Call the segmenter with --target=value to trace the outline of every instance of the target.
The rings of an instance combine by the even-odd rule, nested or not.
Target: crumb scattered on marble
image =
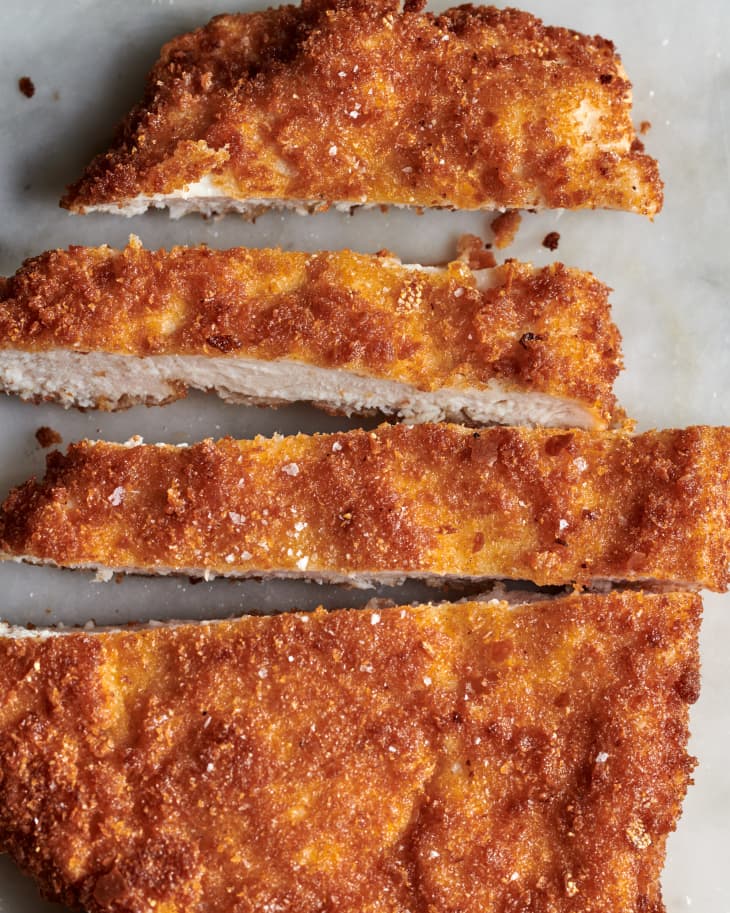
[[[43,448],[48,448],[55,445],[61,444],[63,439],[59,432],[48,426],[41,426],[36,430],[35,435],[38,444]]]
[[[487,247],[482,239],[476,235],[472,234],[463,234],[458,238],[456,247],[458,259],[465,263],[473,270],[478,269],[493,268],[496,264],[496,260],[492,252]]]
[[[640,124],[639,131],[642,135],[646,135],[650,130],[652,125],[650,121],[646,120],[642,120]]]
[[[520,213],[515,210],[509,210],[500,214],[492,220],[490,224],[494,237],[495,246],[499,249],[504,249],[513,243],[519,229],[522,219]]]
[[[560,233],[554,231],[547,233],[542,242],[542,246],[552,251],[556,250],[558,248],[560,240]]]
[[[32,80],[28,76],[24,76],[18,79],[18,88],[23,95],[28,98],[32,98],[35,93],[35,86]]]

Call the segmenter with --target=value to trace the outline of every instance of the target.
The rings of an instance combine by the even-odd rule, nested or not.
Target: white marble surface
[[[730,80],[730,4],[725,0],[703,0],[695,5],[673,0],[532,0],[530,8],[549,22],[603,34],[616,42],[635,86],[635,121],[649,120],[648,150],[659,158],[666,185],[666,206],[654,224],[619,212],[526,215],[518,241],[506,254],[544,264],[554,256],[539,245],[548,230],[561,232],[559,259],[593,271],[614,288],[614,313],[624,335],[626,370],[618,386],[625,406],[643,427],[730,422],[730,326],[727,315],[730,262],[728,255]],[[175,224],[159,213],[131,219],[70,216],[56,206],[64,185],[77,177],[90,156],[105,145],[115,122],[139,96],[145,75],[163,40],[203,22],[224,8],[199,0],[0,0],[0,273],[12,273],[26,256],[67,243],[123,243],[131,230],[149,246],[204,242],[220,247],[236,244],[310,249],[347,246],[367,252],[388,246],[408,261],[434,262],[450,255],[460,232],[487,233],[488,215],[360,212],[351,217],[334,213],[312,217],[268,215],[252,225],[234,218],[207,223],[192,216]],[[730,598],[708,596],[702,642],[704,691],[693,713],[693,750],[701,761],[679,830],[672,838],[663,889],[669,912],[730,913],[730,887],[725,873],[730,847],[730,711],[727,697]],[[44,569],[1,566],[0,571],[0,617],[19,622],[123,621],[131,618],[206,617],[256,609],[360,603],[371,594],[296,584],[220,583],[189,585],[187,581],[129,579],[118,585],[93,584],[88,577]],[[0,493],[42,468],[44,456],[33,436],[44,423],[60,431],[66,442],[84,436],[122,440],[137,432],[149,439],[178,442],[212,435],[341,428],[349,424],[305,408],[266,411],[225,406],[213,398],[198,396],[162,409],[137,409],[116,415],[65,413],[60,408],[0,400]],[[0,858],[0,913],[28,913],[55,908],[38,901],[34,884],[20,876],[6,858]],[[28,100],[17,91],[17,79],[25,74],[35,81],[36,95]]]

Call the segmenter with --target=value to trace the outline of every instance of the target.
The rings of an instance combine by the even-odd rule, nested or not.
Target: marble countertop
[[[730,422],[730,352],[728,222],[730,207],[730,4],[720,0],[689,4],[675,0],[600,0],[531,0],[529,8],[547,21],[614,39],[634,86],[635,122],[651,121],[647,150],[658,158],[666,185],[666,206],[654,224],[634,215],[600,212],[525,214],[516,243],[502,254],[542,264],[556,258],[594,272],[613,288],[614,314],[623,334],[626,369],[617,386],[624,406],[642,428]],[[453,256],[457,237],[466,230],[489,238],[489,214],[356,211],[352,216],[332,212],[312,217],[269,214],[250,224],[235,217],[207,222],[193,216],[174,223],[162,212],[129,219],[107,216],[74,217],[57,207],[63,188],[108,141],[114,124],[140,96],[144,78],[165,39],[201,24],[218,12],[257,8],[254,2],[226,9],[200,0],[26,0],[21,4],[0,0],[0,274],[12,274],[26,256],[73,243],[123,245],[132,231],[148,246],[205,242],[214,247],[245,245],[307,249],[351,247],[368,253],[387,246],[407,261],[433,263]],[[199,618],[294,607],[362,605],[373,593],[294,583],[216,582],[192,586],[185,580],[129,578],[118,585],[93,583],[91,577],[46,569],[0,565],[0,619],[40,624],[180,617]],[[730,644],[730,597],[708,596],[702,637],[703,693],[692,714],[692,750],[701,761],[677,833],[671,837],[663,885],[668,913],[693,909],[707,913],[730,913],[730,888],[725,873],[730,843],[730,710],[727,655]],[[0,494],[42,468],[45,456],[33,435],[39,426],[50,425],[68,442],[81,437],[123,440],[137,433],[148,439],[177,443],[210,436],[342,429],[359,424],[302,407],[271,410],[225,406],[214,397],[195,395],[165,408],[139,408],[113,415],[67,411],[0,399]],[[0,857],[0,912],[31,913],[59,908],[38,901],[36,887]],[[17,90],[19,76],[31,76],[37,91],[29,100]],[[561,234],[559,250],[553,255],[540,244],[553,229]],[[424,596],[423,588],[412,586],[398,592],[399,600]]]

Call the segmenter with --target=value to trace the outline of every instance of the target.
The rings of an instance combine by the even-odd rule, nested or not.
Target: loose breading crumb
[[[29,76],[23,76],[18,81],[18,87],[20,92],[27,98],[32,98],[36,92],[35,85]]]
[[[472,270],[486,269],[495,267],[497,262],[490,248],[492,244],[487,244],[477,235],[467,233],[460,236],[457,240],[456,248],[458,259],[463,262]],[[458,287],[454,293],[455,297],[461,297],[464,290]]]
[[[45,449],[62,443],[63,439],[60,433],[54,429],[48,426],[40,426],[35,433],[36,440],[41,447]]]
[[[511,245],[514,241],[521,224],[522,218],[520,214],[517,210],[507,210],[499,215],[491,221],[490,226],[494,236],[494,244],[499,249],[503,249]]]
[[[541,245],[551,251],[554,251],[558,248],[560,240],[560,234],[555,231],[550,231],[544,238]]]

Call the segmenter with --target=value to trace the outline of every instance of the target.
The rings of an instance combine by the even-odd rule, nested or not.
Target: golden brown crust
[[[511,609],[502,603],[430,606],[249,618],[223,623],[0,641],[0,846],[38,879],[46,895],[94,913],[147,913],[153,904],[169,913],[251,913],[264,910],[400,913],[510,911],[663,911],[659,881],[667,836],[675,827],[695,761],[686,754],[688,704],[697,699],[700,599],[693,595],[618,594],[572,597]]]
[[[458,261],[439,271],[408,270],[392,257],[365,256],[348,251],[311,254],[239,248],[219,252],[204,247],[146,251],[136,241],[120,252],[106,247],[50,251],[25,262],[0,292],[0,348],[32,352],[63,348],[78,352],[99,351],[139,356],[176,354],[239,357],[267,360],[289,358],[319,367],[345,369],[356,373],[412,385],[421,390],[481,388],[495,382],[507,389],[541,393],[578,401],[601,428],[616,420],[616,402],[611,389],[621,365],[619,332],[611,320],[607,288],[591,275],[557,264],[539,270],[513,261],[488,273],[492,288],[479,290],[474,272]]]
[[[467,209],[548,207],[626,209],[652,216],[662,207],[662,184],[655,161],[638,149],[630,114],[630,86],[611,42],[544,25],[538,18],[516,10],[464,5],[434,17],[408,5],[401,11],[396,0],[306,1],[300,7],[286,6],[254,14],[217,16],[204,28],[170,41],[150,74],[144,99],[120,126],[111,150],[95,159],[61,204],[78,212],[100,205],[124,205],[140,195],[173,194],[210,175],[220,196],[237,200],[306,201],[444,206]]]
[[[726,588],[730,551],[730,429],[701,427],[641,434],[494,428],[476,432],[456,425],[382,426],[374,431],[242,441],[205,441],[188,448],[82,442],[49,457],[45,480],[32,480],[10,494],[0,514],[0,552],[37,561],[113,568],[239,575],[294,573],[374,577],[387,573],[426,577],[467,576],[532,580],[539,585],[585,583],[604,578]]]

